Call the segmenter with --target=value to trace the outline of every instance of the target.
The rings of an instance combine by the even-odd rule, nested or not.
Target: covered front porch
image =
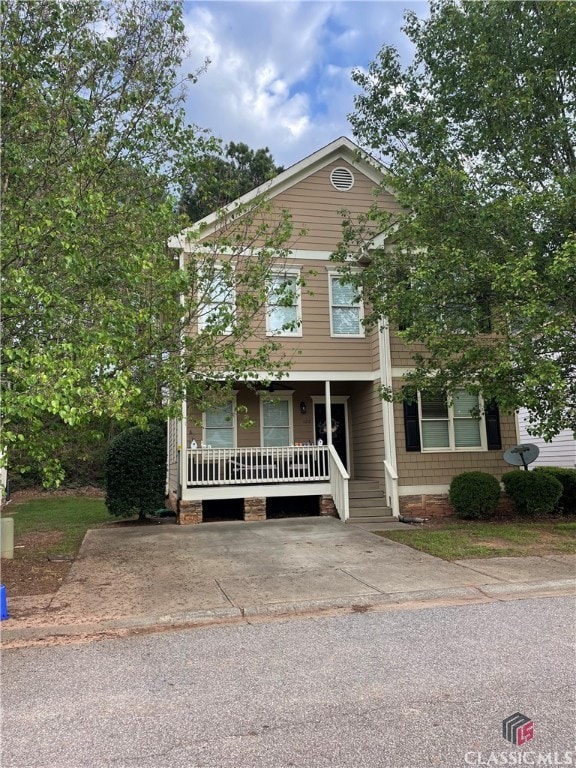
[[[171,505],[179,512],[179,522],[202,522],[202,502],[244,500],[244,520],[265,520],[267,498],[317,497],[319,514],[332,514],[347,522],[354,514],[354,497],[366,514],[392,514],[387,500],[382,430],[382,406],[375,381],[301,381],[289,380],[260,391],[241,385],[234,391],[234,401],[211,412],[201,413],[188,406],[183,407],[183,420],[173,422],[169,431],[169,494]],[[248,426],[235,417],[240,410]],[[356,493],[351,493],[351,486],[356,485]]]

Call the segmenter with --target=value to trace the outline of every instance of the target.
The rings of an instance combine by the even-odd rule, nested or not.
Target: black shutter
[[[489,450],[499,450],[502,448],[502,444],[500,426],[499,411],[496,402],[492,401],[485,404],[485,420],[487,440],[487,446]]]
[[[406,443],[406,451],[421,451],[419,422],[418,403],[416,400],[412,402],[404,401],[403,405],[404,409],[404,423]]]

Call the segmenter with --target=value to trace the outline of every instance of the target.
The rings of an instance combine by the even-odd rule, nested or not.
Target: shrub
[[[500,497],[500,484],[494,476],[483,472],[468,472],[455,476],[450,484],[449,499],[458,516],[465,519],[479,519],[489,517],[497,507]]]
[[[516,470],[503,474],[502,479],[506,492],[514,502],[517,513],[521,515],[544,515],[553,513],[562,494],[562,485],[557,479],[548,473],[537,473],[532,471]]]
[[[533,471],[539,473],[546,473],[556,478],[561,484],[563,488],[563,492],[557,505],[557,509],[565,514],[576,514],[576,469],[560,467],[548,467],[544,466],[533,469]]]
[[[135,514],[141,519],[164,505],[166,474],[166,440],[164,432],[161,428],[155,427],[145,430],[135,427],[121,433],[110,442],[106,456],[106,503],[110,514],[121,517],[129,517]]]

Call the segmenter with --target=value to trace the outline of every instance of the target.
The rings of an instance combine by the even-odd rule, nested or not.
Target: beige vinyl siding
[[[406,452],[403,407],[401,403],[394,403],[395,432],[397,449],[397,466],[400,486],[448,485],[454,476],[463,472],[482,471],[495,475],[499,480],[503,473],[512,468],[503,459],[503,451],[516,444],[516,424],[514,415],[500,414],[500,425],[502,441],[502,450],[472,451],[450,451],[434,453]],[[401,381],[394,380],[394,388],[401,386]]]
[[[377,480],[384,484],[384,471],[383,467],[384,453],[382,401],[378,393],[378,386],[375,382],[364,384],[357,383],[350,388],[351,397],[349,403],[350,444],[352,453],[353,479],[360,480]]]
[[[378,368],[377,330],[362,338],[330,337],[330,324],[329,273],[333,268],[330,263],[321,260],[291,261],[286,265],[288,269],[299,265],[301,277],[307,283],[301,290],[302,324],[300,328],[301,337],[267,337],[281,345],[282,354],[292,363],[291,371],[315,371],[319,370],[342,371],[372,371]],[[263,307],[255,327],[255,336],[244,345],[248,349],[257,349],[265,339],[265,311]]]
[[[280,209],[289,209],[292,214],[295,233],[303,228],[306,232],[299,236],[296,247],[300,249],[319,250],[334,250],[342,236],[342,220],[341,211],[345,209],[355,216],[365,212],[376,200],[384,210],[399,211],[399,206],[389,193],[382,192],[376,197],[376,184],[345,161],[339,159],[322,168],[278,195],[274,199],[274,206]],[[341,167],[349,169],[354,176],[355,184],[349,191],[338,191],[331,185],[330,174],[333,169]]]
[[[426,350],[425,345],[418,343],[414,343],[410,345],[406,344],[392,329],[390,335],[391,363],[394,368],[407,368],[414,367],[414,361],[413,357],[415,353],[425,354]]]
[[[354,218],[365,213],[376,201],[383,210],[397,212],[401,208],[390,194],[379,189],[375,183],[344,160],[336,160],[271,198],[269,210],[250,213],[250,205],[246,216],[255,218],[250,226],[246,226],[245,221],[242,217],[236,221],[233,217],[221,223],[221,236],[230,237],[236,229],[241,229],[243,238],[255,246],[261,245],[262,241],[253,235],[265,220],[269,233],[273,231],[274,223],[281,221],[281,211],[290,210],[293,228],[292,236],[285,246],[292,249],[326,251],[334,251],[342,238],[342,211],[346,209]],[[330,172],[337,167],[347,168],[353,173],[355,180],[354,186],[348,191],[338,191],[330,183]],[[217,239],[217,234],[209,234],[206,239],[213,242]],[[378,234],[377,226],[373,224],[374,234]]]

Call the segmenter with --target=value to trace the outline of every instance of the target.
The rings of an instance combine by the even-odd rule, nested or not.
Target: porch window
[[[224,404],[205,411],[204,416],[204,442],[213,448],[233,448],[235,441],[235,426],[234,403],[230,400]]]
[[[456,391],[450,403],[445,394],[437,395],[421,393],[419,399],[420,430],[422,441],[422,450],[477,450],[486,448],[483,439],[484,431],[482,427],[481,404],[478,396],[462,391]]]
[[[270,400],[263,400],[261,404],[262,428],[262,443],[264,447],[286,446],[291,444],[292,440],[292,422],[291,418],[292,404],[291,396]]]
[[[213,330],[217,333],[228,334],[232,332],[236,300],[234,280],[234,270],[230,265],[213,264],[204,268],[200,274],[198,294],[198,323],[199,331],[208,330]]]
[[[357,291],[353,286],[346,283],[338,276],[330,275],[331,336],[349,336],[360,337],[364,335],[361,322],[362,316],[362,304],[357,298]]]
[[[274,274],[270,282],[267,310],[267,331],[269,335],[301,336],[301,325],[299,273],[294,271]]]

